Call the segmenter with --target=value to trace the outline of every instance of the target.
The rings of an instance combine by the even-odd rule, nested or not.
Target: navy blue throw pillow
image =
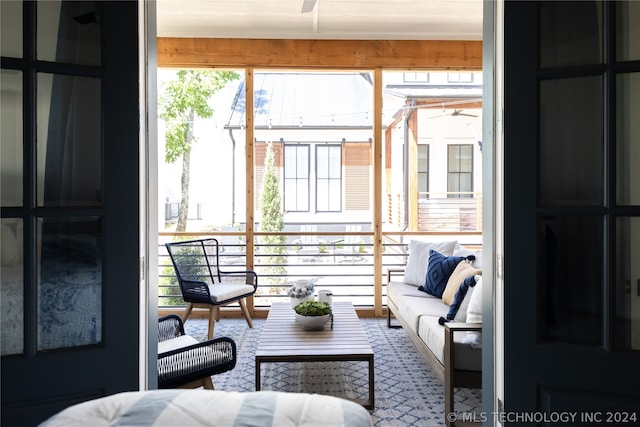
[[[439,324],[442,325],[447,322],[452,321],[455,317],[470,287],[474,287],[476,284],[475,275],[471,275],[464,279],[458,290],[455,295],[453,303],[452,303],[448,312],[446,318],[442,317],[439,318]]]
[[[428,267],[426,277],[425,285],[418,288],[435,297],[441,298],[449,278],[458,264],[458,263],[467,258],[459,256],[450,256],[448,257],[432,249],[431,248],[429,255]]]

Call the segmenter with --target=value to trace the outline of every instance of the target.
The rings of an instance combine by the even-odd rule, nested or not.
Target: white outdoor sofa
[[[481,272],[482,252],[471,250],[460,245],[456,241],[434,243],[412,240],[409,245],[409,254],[405,269],[392,269],[387,271],[387,322],[389,327],[393,327],[392,316],[397,320],[444,384],[445,400],[445,424],[450,425],[446,415],[454,411],[454,387],[473,388],[481,389],[481,293],[482,279]],[[456,264],[455,269],[447,279],[446,288],[450,291],[441,297],[429,294],[419,287],[424,287],[429,269],[429,254],[432,249],[445,257],[434,255],[434,260]],[[466,295],[461,292],[456,302],[457,312],[453,313],[451,296],[461,289],[463,280],[467,280]],[[445,279],[447,271],[431,272],[440,281]],[[457,262],[458,257],[466,257],[470,255],[476,259]]]

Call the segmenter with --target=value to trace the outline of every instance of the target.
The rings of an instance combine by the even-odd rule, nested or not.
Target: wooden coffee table
[[[319,331],[305,331],[295,320],[295,313],[288,302],[284,303],[277,302],[272,304],[263,329],[255,357],[256,391],[261,390],[261,364],[272,362],[314,362],[337,361],[368,361],[368,382],[369,388],[367,400],[357,401],[367,409],[374,409],[374,355],[369,342],[354,308],[350,302],[333,302],[332,309],[334,317],[332,330],[331,322],[327,322],[324,329]]]

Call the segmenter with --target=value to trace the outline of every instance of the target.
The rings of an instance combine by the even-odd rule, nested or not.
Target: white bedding
[[[192,390],[169,389],[137,392],[125,392],[75,405],[63,411],[41,424],[40,427],[109,426],[197,427],[204,426],[229,427],[265,427],[269,426],[278,427],[296,426],[305,427],[372,427],[371,415],[361,405],[344,399],[325,395],[268,391],[242,393],[200,389]]]

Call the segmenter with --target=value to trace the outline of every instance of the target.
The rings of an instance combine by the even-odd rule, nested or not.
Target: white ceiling
[[[390,40],[482,40],[482,0],[157,0],[157,36],[162,37],[308,39],[367,39]]]

